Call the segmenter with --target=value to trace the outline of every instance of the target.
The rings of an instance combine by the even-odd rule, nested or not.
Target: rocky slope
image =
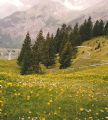
[[[63,23],[68,23],[72,25],[76,23],[77,22],[81,23],[81,21],[82,21],[90,15],[96,20],[102,18],[106,20],[108,19],[108,12],[107,14],[108,9],[107,5],[108,1],[107,0],[103,2],[103,0],[99,0],[98,2],[93,2],[93,0],[87,2],[84,0],[83,0],[80,2],[79,2],[72,0],[57,0],[59,1],[53,0],[44,0],[46,1],[41,0],[37,2],[39,3],[33,6],[33,7],[26,11],[20,12],[16,12],[13,14],[5,18],[0,20],[0,47],[9,47],[16,48],[20,47],[27,31],[30,31],[31,36],[34,40],[36,36],[36,35],[40,29],[43,29],[46,34],[49,30],[51,34],[52,33],[56,31],[57,27],[58,27]]]

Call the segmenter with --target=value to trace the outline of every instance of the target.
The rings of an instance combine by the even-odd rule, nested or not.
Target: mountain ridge
[[[43,2],[40,6],[37,4],[28,10],[26,11],[20,12],[16,12],[13,14],[9,16],[4,18],[5,19],[0,19],[0,47],[13,47],[17,48],[21,47],[21,45],[24,39],[25,35],[27,31],[30,31],[31,36],[34,40],[36,36],[36,35],[40,29],[43,29],[46,35],[47,32],[54,33],[55,33],[56,29],[62,25],[60,24],[66,23],[67,24],[73,25],[77,22],[81,23],[82,21],[90,16],[94,18],[94,21],[99,18],[99,17],[96,16],[100,16],[100,18],[104,15],[106,15],[106,21],[108,17],[106,10],[107,12],[107,7],[102,11],[106,14],[98,14],[98,13],[97,9],[95,14],[91,14],[93,9],[96,9],[95,6],[89,7],[88,9],[80,11],[74,10],[70,10],[67,8],[62,4],[58,4],[58,2],[53,1],[49,2],[49,0],[46,1],[48,2]],[[108,1],[102,3],[106,6]],[[103,0],[99,0],[101,1]],[[100,2],[99,3],[100,5]]]
[[[90,16],[92,17],[92,21],[95,22],[97,20],[101,20],[101,19],[105,21],[105,22],[108,21],[108,15],[107,10],[108,12],[108,6],[107,8],[108,1],[101,1],[97,4],[96,2],[95,6],[97,7],[90,6],[92,7],[89,7],[89,10],[87,9],[83,11],[81,15],[73,20],[68,24],[70,24],[74,25],[76,22],[81,23]]]

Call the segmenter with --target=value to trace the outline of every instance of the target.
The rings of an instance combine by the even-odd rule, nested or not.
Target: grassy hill
[[[0,60],[0,89],[1,87],[0,94],[1,98],[0,99],[0,119],[3,120],[107,120],[108,118],[108,65],[97,66],[95,67],[89,65],[100,64],[107,61],[107,43],[106,38],[102,38],[98,38],[86,42],[81,46],[86,46],[88,47],[78,48],[78,52],[75,59],[74,59],[72,67],[65,70],[58,70],[58,68],[54,68],[47,70],[47,73],[40,75],[35,75],[21,76],[19,73],[19,68],[14,60],[12,61]],[[103,45],[103,41],[105,41],[105,46],[95,50],[94,45],[97,45],[97,41]],[[89,66],[85,69],[84,66]],[[99,60],[93,60],[97,58]]]
[[[73,67],[76,67],[74,68],[79,67],[88,66],[97,64],[101,64],[108,63],[108,38],[106,37],[97,37],[99,38],[95,38],[83,43],[82,45],[78,47],[76,57],[77,58],[73,60]]]

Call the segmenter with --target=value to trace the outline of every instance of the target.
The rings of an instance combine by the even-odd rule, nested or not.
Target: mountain
[[[40,4],[36,4],[35,6],[28,10],[23,12],[17,12],[13,14],[12,15],[0,20],[0,47],[18,47],[21,45],[25,35],[27,31],[31,31],[30,32],[33,38],[37,37],[36,36],[36,33],[41,29],[42,29],[46,32],[50,31],[51,33],[55,31],[59,25],[60,27],[60,25],[65,22],[69,22],[69,21],[77,16],[78,16],[79,11],[71,11],[63,5],[59,3],[54,1],[46,0],[45,2],[39,1],[41,2]]]
[[[80,22],[82,20],[86,18],[90,15],[94,17],[95,18],[95,16],[101,16],[96,18],[103,18],[102,15],[106,16],[106,20],[108,18],[107,13],[107,11],[106,13],[108,7],[107,7],[103,5],[107,5],[107,1],[101,2],[104,0],[100,0],[97,2],[93,2],[93,0],[86,2],[86,0],[81,0],[80,2],[75,0],[44,0],[46,1],[40,0],[40,1],[38,0],[34,6],[28,10],[26,11],[15,12],[15,13],[11,15],[0,20],[0,47],[18,48],[22,46],[21,45],[24,39],[25,35],[27,31],[30,31],[31,36],[34,40],[36,36],[36,35],[40,29],[43,29],[45,33],[45,34],[49,31],[50,33],[54,33],[59,26],[64,23],[68,23],[72,25],[76,22]],[[100,13],[99,9],[102,11],[100,15]],[[99,7],[96,7],[96,3],[97,5]],[[103,14],[104,13],[106,14]]]
[[[70,22],[69,24],[74,25],[76,22],[81,23],[90,16],[92,16],[92,21],[95,22],[97,20],[104,19],[102,20],[107,21],[108,19],[108,11],[107,13],[108,9],[108,5],[107,7],[108,3],[108,0],[104,1],[104,0],[99,2],[95,4],[93,5],[95,6],[90,6],[90,7],[83,11],[82,10],[82,14]]]

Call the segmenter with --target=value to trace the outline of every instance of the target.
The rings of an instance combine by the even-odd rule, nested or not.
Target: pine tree
[[[44,44],[43,53],[43,59],[42,63],[48,68],[49,64],[49,49],[50,41],[50,37],[49,32],[46,37],[46,40]]]
[[[33,73],[40,73],[41,71],[40,65],[38,64],[40,64],[39,55],[38,47],[39,47],[37,43],[37,41],[36,41],[32,48],[32,63]]]
[[[71,32],[70,36],[69,37],[71,38],[69,38],[73,46],[75,46],[80,45],[81,41],[80,35],[79,32],[79,27],[77,23],[74,27],[74,28]]]
[[[68,34],[71,34],[72,30],[71,26],[69,24],[66,29],[68,32]]]
[[[31,58],[31,54],[29,57],[29,54],[26,52],[23,57],[23,59],[21,67],[21,75],[25,75],[33,73],[32,72],[32,68],[31,61],[32,63],[30,56]]]
[[[59,51],[60,46],[61,42],[60,35],[60,28],[58,28],[55,36],[54,39],[55,43],[54,41],[55,47],[55,52],[58,53]]]
[[[60,55],[60,61],[59,59],[60,63],[60,69],[64,69],[70,66],[71,65],[72,51],[72,47],[70,42],[67,42],[64,47]]]
[[[56,55],[55,46],[54,42],[55,44],[55,42],[53,34],[51,36],[49,49],[50,53],[50,66],[54,65],[55,63]]]
[[[38,36],[37,34],[37,38],[36,42],[37,40],[38,49],[39,57],[39,61],[42,62],[43,60],[43,50],[45,39],[43,35],[43,31],[41,30],[40,29]]]
[[[80,30],[79,30],[81,38],[81,40],[82,42],[86,40],[87,40],[87,36],[86,31],[87,33],[86,29],[87,31],[87,21],[85,20],[83,24],[80,26]]]
[[[108,20],[104,28],[104,35],[108,35]]]
[[[67,38],[67,28],[66,24],[63,24],[61,30],[60,31],[59,44],[59,52],[58,50],[59,54],[60,54],[62,50],[62,49],[64,46],[64,44]]]
[[[61,40],[59,48],[59,55],[60,55],[66,43],[70,41],[70,36],[72,29],[70,26],[65,26],[67,25],[63,24],[61,30],[61,37],[60,38]]]
[[[102,19],[99,23],[99,29],[98,27],[99,32],[99,36],[105,35],[104,34],[104,23]]]
[[[18,59],[18,63],[21,67],[21,74],[29,74],[31,71],[31,60],[32,56],[31,45],[31,39],[29,33],[27,33],[26,38],[25,37],[24,43],[19,56]]]
[[[61,54],[63,49],[65,45],[69,40],[69,36],[68,31],[65,31],[63,35],[62,41],[60,45],[59,54]]]
[[[93,30],[93,37],[95,37],[99,36],[99,21],[97,20],[94,25]]]
[[[43,64],[48,68],[50,66],[54,65],[55,63],[55,49],[54,46],[55,48],[54,43],[53,39],[54,41],[53,36],[54,35],[50,36],[49,32],[46,37],[46,40],[44,45],[43,54]]]
[[[93,30],[92,32],[93,28],[93,24],[90,16],[89,18],[86,25],[86,33],[85,33],[87,36],[86,40],[88,40],[92,38],[92,34]]]
[[[17,61],[18,65],[21,65],[22,64],[23,58],[27,48],[27,44],[30,43],[31,43],[31,39],[29,35],[29,31],[26,35],[26,37],[22,46],[22,48],[18,57]]]
[[[70,32],[71,33],[72,28],[70,26],[66,26],[66,24],[63,24],[61,28],[62,29],[58,28],[54,39],[56,48],[56,53],[59,53],[60,55],[60,51],[61,53],[63,46],[64,48],[64,44],[66,43],[67,38],[70,38],[69,37]],[[69,40],[70,39],[68,39],[68,40]]]

